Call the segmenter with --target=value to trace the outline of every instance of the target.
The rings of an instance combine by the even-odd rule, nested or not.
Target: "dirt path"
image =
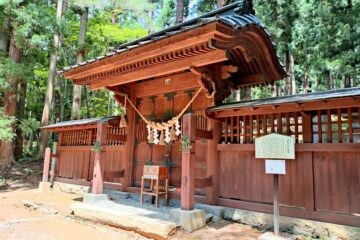
[[[135,233],[109,227],[86,222],[75,219],[70,216],[69,204],[74,201],[78,200],[79,196],[56,192],[52,192],[47,194],[39,193],[33,189],[20,189],[14,191],[0,192],[0,235],[1,240],[25,239],[48,240],[79,240],[84,239],[89,240],[102,239],[106,240],[115,239],[147,239]],[[24,206],[24,201],[31,205],[35,206],[36,208]]]
[[[112,239],[127,240],[131,240],[135,239],[144,240],[148,239],[136,233],[76,219],[71,214],[69,204],[82,200],[82,196],[55,191],[44,193],[40,193],[37,189],[38,183],[41,178],[41,174],[42,170],[41,163],[31,162],[24,164],[16,164],[9,172],[4,183],[4,175],[0,177],[0,240],[33,240],[91,240],[95,239],[108,240]],[[223,221],[216,223],[212,223],[201,229],[190,234],[183,231],[179,231],[170,239],[175,240],[233,240],[247,240],[256,239],[261,233],[257,230],[244,225]]]

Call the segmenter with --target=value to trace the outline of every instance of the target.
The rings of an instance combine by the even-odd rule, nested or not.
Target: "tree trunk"
[[[88,86],[86,86],[84,87],[85,93],[85,98],[86,110],[87,118],[90,118],[90,113],[89,98],[89,91]]]
[[[64,81],[62,82],[64,82],[64,86],[63,87],[64,91],[61,95],[60,93],[61,99],[61,103],[62,103],[60,107],[60,121],[64,121],[64,116],[65,108],[67,104],[68,86],[68,81],[66,80]],[[62,84],[61,85],[62,87]]]
[[[245,87],[247,88],[243,88],[243,100],[248,101],[246,100],[251,100],[251,87]]]
[[[80,63],[84,61],[85,55],[85,47],[86,35],[88,19],[88,8],[86,8],[82,11],[80,21],[80,30],[78,38],[78,46],[77,63]],[[72,110],[72,114],[71,119],[79,119],[80,117],[81,98],[82,86],[80,85],[73,85],[73,93]]]
[[[19,83],[18,79],[11,75],[9,75],[6,80],[9,85],[9,87],[6,91],[4,95],[4,115],[10,117],[15,117],[16,113],[17,93],[18,83]],[[0,145],[0,169],[4,168],[10,165],[14,160],[14,140],[3,140]],[[12,31],[11,35],[9,53],[9,58],[15,63],[20,63],[20,49],[16,46],[14,33]],[[15,131],[15,126],[13,126],[13,127]]]
[[[351,67],[353,68],[352,75],[352,86],[356,87],[357,85],[357,79],[355,78],[357,78],[356,74],[356,70],[355,66]]]
[[[308,93],[309,89],[308,75],[308,71],[306,70],[304,71],[303,84],[303,89],[304,93]]]
[[[327,73],[327,88],[328,90],[332,90],[333,88],[333,77],[330,71],[328,72]]]
[[[17,115],[16,113],[17,119],[16,134],[15,145],[14,156],[15,154],[15,159],[20,159],[22,155],[23,151],[23,133],[21,129],[18,124],[20,124],[22,119],[24,118],[25,110],[25,103],[27,86],[27,82],[23,80],[22,80],[21,84],[20,82],[19,96],[17,104]]]
[[[294,72],[294,61],[293,54],[288,51],[286,51],[285,56],[285,69],[288,75],[285,79],[285,95],[292,95],[296,93],[296,86]]]
[[[177,0],[176,11],[176,24],[181,23],[183,22],[184,8],[184,1],[182,0]]]
[[[345,74],[344,81],[344,88],[350,88],[351,86],[351,79],[350,74]]]
[[[5,53],[7,52],[8,44],[8,33],[4,31],[5,32],[0,32],[0,50],[1,50]]]
[[[290,70],[289,74],[290,74],[291,92],[291,95],[295,95],[296,93],[296,85],[295,74],[294,57],[292,53],[290,53]]]
[[[49,124],[50,110],[52,104],[53,92],[54,82],[56,75],[56,70],[58,50],[60,43],[60,37],[57,31],[54,35],[54,51],[51,53],[50,60],[49,72],[47,86],[43,111],[42,115],[41,126],[46,126]],[[40,134],[39,144],[39,148],[38,159],[43,158],[48,142],[48,134],[46,130],[42,130]],[[63,0],[58,0],[57,2],[56,21],[59,25],[62,17],[63,5]]]
[[[279,96],[279,92],[277,82],[275,81],[273,85],[273,88],[272,97],[276,97]]]

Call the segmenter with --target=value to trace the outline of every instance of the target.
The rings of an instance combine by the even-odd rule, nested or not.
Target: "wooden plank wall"
[[[315,200],[315,208],[322,211],[329,211],[348,214],[360,214],[360,149],[359,152],[314,152],[314,169],[315,193],[316,191]]]
[[[351,215],[360,213],[360,149],[359,152],[321,151],[308,152],[312,158],[305,158],[305,152],[296,151],[296,160],[286,160],[286,175],[279,176],[280,192],[280,203],[287,206],[298,207],[305,209],[313,202],[315,211],[324,211]],[[272,176],[264,173],[265,169],[264,160],[255,158],[255,153],[251,151],[220,151],[220,197],[228,199],[258,203],[272,203]],[[313,169],[307,169],[306,165],[313,162]],[[306,199],[313,190],[314,193],[311,199]]]
[[[87,180],[91,180],[92,178],[91,163],[93,166],[93,161],[91,161],[91,146],[87,146],[80,149],[74,149],[74,147],[63,147],[59,149],[59,159],[57,163],[57,177],[70,178]]]
[[[254,140],[258,137],[274,132],[296,137],[296,160],[286,160],[286,175],[279,175],[280,203],[285,213],[290,216],[312,219],[359,226],[360,198],[360,109],[355,107],[324,110],[307,111],[302,113],[290,112],[272,114],[228,116],[222,118],[222,138],[218,148],[220,152],[220,184],[219,203],[224,206],[237,207],[249,210],[271,212],[272,194],[272,176],[265,174],[265,159],[255,159],[255,153]]]
[[[265,161],[261,159],[255,159],[255,152],[240,152],[222,151],[220,154],[220,197],[252,202],[265,203],[272,203],[272,176],[264,173],[265,165]],[[305,207],[304,192],[304,178],[303,153],[297,153],[296,161],[287,160],[286,165],[287,174],[279,177],[280,195],[280,203],[287,205],[299,207]]]
[[[57,177],[71,179],[76,179],[88,181],[91,181],[93,177],[94,160],[95,154],[92,150],[92,146],[96,140],[96,129],[83,129],[79,130],[71,130],[60,132],[60,146],[58,147],[59,153],[59,159],[57,163],[57,169],[56,171]],[[114,171],[121,171],[124,167],[124,150],[125,152],[124,141],[107,140],[106,151],[107,152],[106,157],[102,162],[102,172],[104,177],[105,172]],[[108,135],[125,135],[125,129],[123,128],[108,126]],[[105,178],[104,181],[119,181],[119,179],[112,180],[114,179]]]

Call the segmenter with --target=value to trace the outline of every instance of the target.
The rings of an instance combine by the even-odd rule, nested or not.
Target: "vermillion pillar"
[[[221,140],[221,122],[211,120],[210,125],[211,123],[212,134],[213,138],[207,141],[207,176],[212,178],[212,186],[207,188],[206,193],[206,200],[207,204],[214,205],[218,205],[219,191],[220,165],[219,152],[216,147]]]
[[[196,120],[195,115],[189,114],[184,114],[182,122],[182,137],[188,137],[190,142],[190,148],[186,150],[183,149],[182,154],[182,167],[181,190],[181,210],[190,210],[194,209],[194,198],[195,190],[194,192],[195,182],[195,138]]]
[[[102,165],[105,158],[105,155],[107,153],[103,150],[103,146],[106,145],[107,135],[107,122],[103,122],[105,123],[98,123],[97,128],[97,133],[96,140],[99,144],[100,142],[101,149],[100,151],[96,151],[95,153],[95,157],[93,174],[92,189],[92,193],[95,194],[102,194],[103,192],[103,186]]]

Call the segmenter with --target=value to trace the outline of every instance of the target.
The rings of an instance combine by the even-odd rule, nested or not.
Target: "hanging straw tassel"
[[[165,135],[163,130],[161,130],[160,139],[159,145],[166,145],[165,140],[165,136],[163,135]]]
[[[120,128],[124,128],[128,126],[127,125],[126,119],[124,115],[121,115],[120,123],[119,127],[120,125]]]
[[[172,141],[176,141],[177,139],[175,132],[175,126],[172,126],[170,132],[170,140]]]

